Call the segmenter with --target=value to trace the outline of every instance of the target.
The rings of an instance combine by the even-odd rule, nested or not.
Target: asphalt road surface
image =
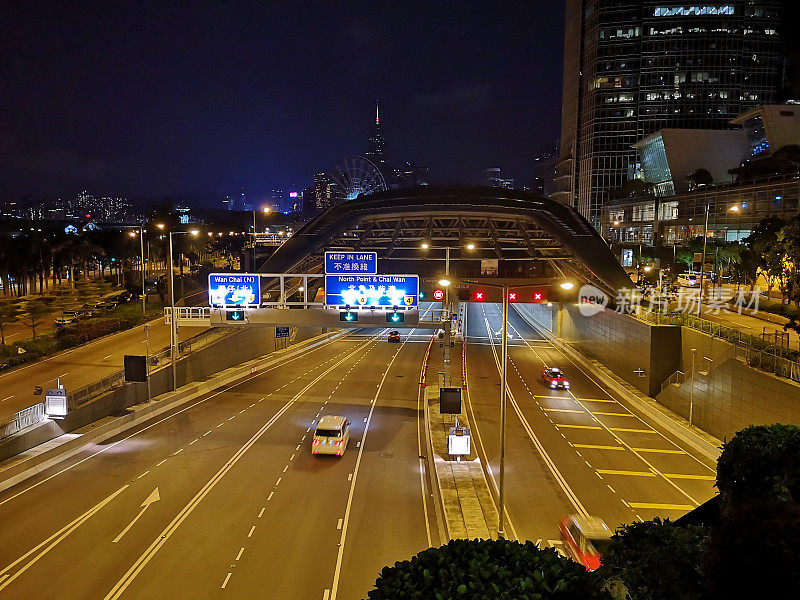
[[[387,344],[385,330],[364,330],[306,352],[234,385],[216,390],[180,409],[97,446],[0,495],[0,596],[4,599],[218,598],[345,599],[364,598],[383,566],[408,558],[427,547],[440,544],[429,487],[420,457],[424,443],[418,380],[430,332],[404,332],[402,344]],[[352,438],[343,458],[311,455],[311,435],[318,418],[327,414],[346,416],[352,423]]]
[[[508,330],[509,349],[506,483],[507,537],[539,541],[544,544],[559,547],[558,521],[566,514],[589,514],[601,517],[612,527],[638,519],[651,519],[656,516],[677,518],[714,495],[715,466],[643,420],[605,391],[604,385],[579,369],[511,309]],[[496,493],[499,477],[499,422],[501,310],[496,304],[469,304],[467,323],[469,345],[467,350],[468,406],[484,463],[488,459],[490,482]],[[547,365],[565,369],[571,384],[570,390],[551,390],[541,381],[541,372]]]

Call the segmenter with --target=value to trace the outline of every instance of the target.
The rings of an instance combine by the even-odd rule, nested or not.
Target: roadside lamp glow
[[[562,283],[561,282],[560,287],[565,290],[570,290],[574,288],[574,283],[570,281],[566,281]]]

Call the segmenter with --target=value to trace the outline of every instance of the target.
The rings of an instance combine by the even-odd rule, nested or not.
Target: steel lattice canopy
[[[419,252],[421,242],[433,239],[434,243],[457,246],[466,239],[481,249],[476,258],[495,258],[505,261],[548,261],[556,272],[593,284],[613,295],[621,288],[633,288],[632,283],[597,231],[573,208],[531,193],[508,189],[471,186],[423,186],[373,193],[332,207],[302,227],[262,265],[260,272],[312,272],[320,267],[323,249],[335,248],[359,251],[376,251],[382,259],[414,260],[422,258]]]

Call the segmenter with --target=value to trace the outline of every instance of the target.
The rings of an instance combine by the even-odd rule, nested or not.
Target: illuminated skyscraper
[[[616,189],[637,173],[636,152],[632,145],[660,129],[731,129],[730,119],[759,105],[775,103],[781,75],[782,60],[779,53],[780,0],[729,0],[717,3],[704,2],[671,4],[658,0],[567,0],[563,87],[561,147],[552,198],[575,207],[597,227],[610,190]]]
[[[385,155],[385,139],[383,135],[380,123],[379,110],[379,106],[376,101],[376,108],[375,123],[373,133],[369,139],[365,156],[376,165],[383,174],[387,175],[388,167]]]

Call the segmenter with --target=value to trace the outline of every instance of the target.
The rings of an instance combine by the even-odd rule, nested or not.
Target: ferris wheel
[[[361,194],[369,194],[387,189],[385,178],[375,164],[367,158],[360,156],[351,156],[337,161],[331,169],[330,176],[339,187],[342,198],[348,201],[354,199]]]

